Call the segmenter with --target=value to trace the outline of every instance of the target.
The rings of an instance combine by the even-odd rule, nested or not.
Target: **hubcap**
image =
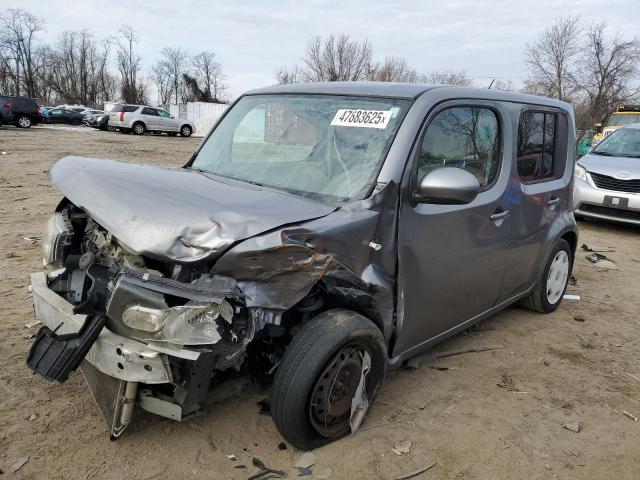
[[[560,299],[563,293],[567,283],[569,271],[569,256],[563,249],[557,253],[552,262],[549,271],[546,286],[547,301],[552,305],[557,303]]]
[[[345,435],[350,429],[351,403],[359,384],[362,373],[362,360],[365,351],[362,346],[350,344],[344,347],[329,361],[317,380],[309,401],[309,414],[312,425],[320,435],[331,438]]]

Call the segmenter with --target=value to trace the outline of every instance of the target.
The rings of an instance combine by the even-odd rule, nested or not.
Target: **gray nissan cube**
[[[79,366],[114,438],[120,436],[132,419],[135,406],[179,422],[206,408],[209,391],[227,382],[250,378],[272,383],[270,412],[281,435],[297,449],[312,449],[358,430],[387,372],[441,341],[515,303],[541,313],[553,312],[562,300],[572,268],[578,235],[572,209],[575,132],[572,106],[559,101],[513,93],[456,87],[382,83],[322,83],[277,86],[251,91],[234,102],[183,167],[170,168],[72,156],[61,159],[50,169],[50,178],[64,197],[50,220],[43,243],[46,271],[30,275],[36,315],[43,323],[27,359],[29,367],[47,379],[62,382]]]

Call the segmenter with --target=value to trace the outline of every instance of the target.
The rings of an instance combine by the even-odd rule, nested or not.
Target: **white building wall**
[[[199,102],[189,102],[185,104],[170,104],[170,114],[177,118],[183,118],[192,121],[196,128],[196,132],[193,136],[205,136],[229,106],[226,104]]]

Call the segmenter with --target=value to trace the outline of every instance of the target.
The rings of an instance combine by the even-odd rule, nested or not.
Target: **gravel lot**
[[[581,301],[565,301],[555,313],[543,317],[514,307],[437,347],[441,350],[501,344],[504,349],[453,356],[413,371],[391,373],[360,432],[314,452],[316,465],[312,469],[316,478],[351,479],[389,479],[438,462],[419,479],[588,478],[639,479],[640,466],[640,424],[623,412],[640,417],[640,354],[638,302],[640,295],[640,229],[602,223],[580,222],[580,243],[607,250],[617,269],[602,269],[587,262],[584,251],[578,251],[574,273],[578,283],[567,292],[581,295]],[[54,384],[32,374],[24,362],[37,327],[24,327],[34,319],[28,287],[28,274],[41,268],[41,244],[23,238],[40,232],[60,197],[48,181],[47,170],[57,159],[70,154],[179,166],[190,156],[200,140],[154,136],[139,137],[77,128],[36,127],[26,131],[4,126],[0,130],[0,266],[4,280],[0,285],[0,466],[4,478],[63,479],[181,478],[246,479],[258,471],[251,463],[254,456],[272,468],[285,470],[290,478],[298,476],[293,464],[299,454],[291,448],[279,450],[281,440],[269,416],[259,415],[256,402],[270,395],[266,387],[252,386],[236,396],[181,424],[138,411],[128,432],[117,442],[109,442],[106,427],[79,372],[64,384]],[[411,441],[410,453],[398,457],[390,449],[404,441]],[[28,462],[13,475],[13,465],[28,455]],[[581,425],[578,433],[563,427]],[[227,454],[236,454],[238,461],[228,460]]]

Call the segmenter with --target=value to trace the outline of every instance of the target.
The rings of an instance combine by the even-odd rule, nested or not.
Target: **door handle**
[[[554,197],[547,202],[547,206],[552,207],[556,205],[560,202],[560,198],[556,197]]]
[[[492,221],[496,221],[504,219],[509,216],[509,211],[501,211],[499,212],[493,213],[490,217],[490,218]]]

